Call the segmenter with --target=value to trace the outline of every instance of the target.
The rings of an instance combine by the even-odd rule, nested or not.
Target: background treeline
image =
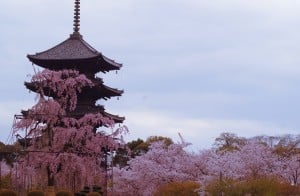
[[[152,136],[145,140],[139,139],[127,143],[126,147],[117,149],[112,155],[109,171],[108,186],[107,194],[120,195],[212,195],[282,195],[300,195],[300,135],[266,136],[260,136],[249,138],[240,137],[235,134],[226,132],[217,137],[213,146],[209,149],[202,150],[198,152],[191,152],[185,149],[191,144],[185,142],[181,137],[179,142],[174,142],[169,138],[161,136]],[[14,152],[21,152],[22,150],[18,144],[12,145],[8,145],[0,144],[0,150],[3,152],[1,156],[1,188],[12,188],[10,171],[12,171],[15,156]]]

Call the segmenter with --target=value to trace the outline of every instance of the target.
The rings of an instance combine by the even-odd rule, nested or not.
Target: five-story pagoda
[[[68,39],[48,50],[32,55],[27,56],[32,63],[44,69],[35,73],[30,82],[25,82],[25,87],[39,95],[39,100],[32,108],[22,111],[22,115],[18,115],[17,121],[13,125],[15,134],[25,136],[18,141],[24,146],[24,151],[18,157],[16,168],[24,168],[17,172],[16,180],[18,186],[27,187],[45,186],[70,187],[75,191],[85,185],[97,184],[104,187],[107,182],[107,155],[121,146],[118,139],[121,134],[127,131],[126,126],[114,127],[115,123],[122,123],[124,118],[106,112],[103,106],[96,103],[100,99],[106,100],[112,97],[121,96],[123,91],[106,86],[101,78],[95,76],[99,72],[105,73],[114,70],[119,70],[122,65],[106,57],[88,44],[79,32],[80,22],[80,0],[75,0],[74,31]]]
[[[124,117],[120,117],[106,112],[103,106],[96,105],[96,101],[100,99],[108,99],[115,96],[121,96],[124,91],[108,87],[104,84],[102,79],[95,76],[96,73],[101,72],[105,73],[114,70],[119,70],[122,65],[106,57],[99,52],[87,43],[79,32],[80,22],[80,0],[75,0],[74,27],[74,31],[68,39],[46,51],[27,56],[32,63],[44,68],[55,71],[68,69],[77,70],[93,82],[93,86],[85,88],[77,95],[78,97],[76,108],[74,111],[67,111],[68,115],[78,118],[88,113],[97,113],[99,112],[104,116],[111,118],[116,123],[121,123],[124,121]],[[28,89],[35,92],[39,91],[39,87],[37,83],[30,82],[25,84]],[[44,95],[55,98],[55,93],[43,89]]]

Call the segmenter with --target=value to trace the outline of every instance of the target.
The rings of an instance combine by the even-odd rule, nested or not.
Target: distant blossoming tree
[[[293,185],[299,185],[300,183],[300,135],[296,136],[290,135],[285,135],[282,137],[280,137],[278,142],[275,147],[275,152],[279,157],[280,166],[278,168],[278,175],[288,182]]]
[[[256,141],[248,140],[239,150],[231,151],[217,151],[211,150],[206,152],[206,164],[207,172],[210,176],[230,178],[231,179],[244,179],[249,177],[256,178],[262,176],[275,175],[278,164],[278,158],[273,152],[272,148]]]
[[[300,181],[300,156],[299,154],[295,154],[288,157],[281,157],[280,160],[280,167],[278,167],[278,175],[288,182],[293,185],[299,185]]]
[[[165,145],[164,142],[155,142],[150,147],[149,151],[141,155],[136,157],[128,162],[128,166],[123,168],[114,168],[114,195],[153,195],[156,190],[162,185],[173,182],[192,181],[197,181],[203,174],[203,168],[195,155],[184,150],[185,144],[175,144]]]
[[[103,184],[105,179],[105,168],[100,166],[104,161],[105,153],[110,150],[118,148],[118,142],[114,140],[127,130],[125,127],[114,128],[114,121],[97,113],[88,113],[83,116],[77,117],[71,114],[75,111],[77,102],[77,95],[85,88],[93,87],[93,83],[84,75],[75,70],[70,70],[54,71],[46,69],[34,75],[31,82],[37,90],[39,97],[38,102],[29,110],[23,112],[23,118],[18,121],[14,124],[14,132],[24,134],[26,137],[25,155],[18,157],[16,168],[18,171],[16,178],[18,184],[23,183],[24,178],[29,179],[24,181],[35,185],[50,186],[69,187],[72,182],[72,186],[81,187],[87,184]],[[111,132],[107,133],[106,129],[98,130],[97,127],[107,127]]]

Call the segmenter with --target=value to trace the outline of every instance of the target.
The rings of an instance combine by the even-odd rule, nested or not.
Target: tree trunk
[[[54,175],[51,175],[51,172],[49,167],[48,165],[47,170],[48,182],[48,186],[54,186]]]

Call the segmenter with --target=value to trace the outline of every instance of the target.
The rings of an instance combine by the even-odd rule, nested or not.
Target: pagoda
[[[77,98],[77,104],[75,110],[65,112],[67,116],[78,119],[89,113],[100,113],[102,116],[107,117],[117,123],[122,123],[126,118],[111,114],[105,111],[104,106],[96,104],[97,100],[102,99],[106,100],[112,97],[118,97],[123,94],[123,90],[120,90],[106,86],[101,78],[100,78],[95,75],[99,72],[105,73],[114,70],[119,70],[122,66],[122,65],[107,57],[95,49],[85,41],[79,31],[80,27],[80,0],[75,0],[74,19],[73,32],[68,39],[49,49],[32,55],[27,55],[28,59],[35,65],[54,71],[67,70],[75,70],[84,75],[93,83],[92,87],[88,86],[83,88],[81,92],[78,93]],[[37,93],[39,90],[39,86],[34,82],[25,82],[26,88]],[[43,90],[46,96],[56,98],[55,92],[48,91],[44,88]],[[25,116],[28,111],[21,111]]]

